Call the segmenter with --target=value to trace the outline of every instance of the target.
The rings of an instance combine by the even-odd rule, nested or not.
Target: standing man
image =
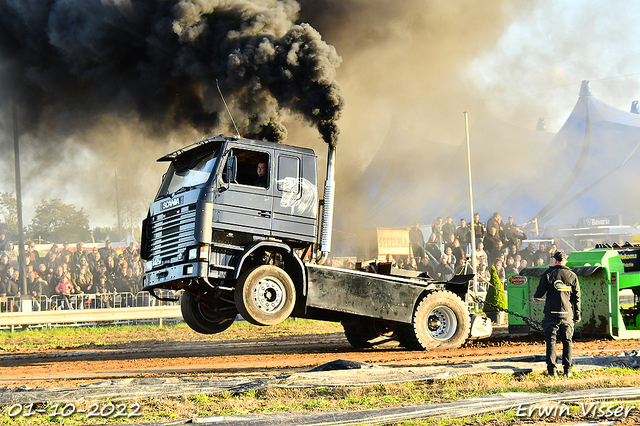
[[[474,213],[473,222],[474,236],[476,240],[476,245],[485,238],[485,230],[484,225],[481,221],[480,223],[480,218],[479,213]]]
[[[526,234],[518,227],[516,226],[512,231],[509,238],[509,245],[515,245],[518,252],[522,251],[522,242],[528,238]]]
[[[539,243],[539,248],[535,253],[535,257],[538,259],[542,259],[542,264],[545,265],[550,265],[551,260],[551,256],[547,250],[545,244],[542,242]],[[538,263],[537,259],[535,263]]]
[[[460,221],[460,227],[457,228],[455,234],[460,243],[460,247],[464,250],[466,256],[470,254],[470,245],[472,236],[470,228],[467,225],[466,221],[463,217]]]
[[[442,217],[438,217],[435,224],[432,224],[432,232],[435,236],[435,241],[434,241],[439,247],[442,252],[444,249],[443,244],[444,244],[441,226],[442,226]]]
[[[424,245],[424,236],[422,231],[419,227],[419,222],[415,221],[413,227],[409,231],[409,239],[412,249],[413,257],[420,259],[425,258]]]
[[[25,252],[26,256],[30,258],[31,262],[34,266],[35,269],[40,262],[41,264],[40,256],[39,252],[35,249],[35,241],[28,241],[28,246],[25,250]]]
[[[502,240],[504,245],[505,239],[505,233],[504,224],[502,221],[502,216],[498,211],[494,212],[492,217],[488,219],[486,225],[486,229],[488,230],[493,226],[496,230],[496,234],[498,238]],[[487,246],[486,241],[484,246]]]
[[[89,255],[88,251],[84,248],[84,242],[81,241],[76,243],[76,249],[72,256],[72,263],[75,265],[79,265],[81,264],[81,260],[83,257],[87,259]]]
[[[104,260],[102,261],[107,262],[109,257],[117,257],[117,254],[116,250],[112,248],[112,244],[110,240],[106,239],[104,243],[104,247],[103,247],[99,249],[100,257]]]
[[[441,226],[443,243],[446,244],[451,242],[451,244],[453,240],[450,239],[450,236],[453,235],[455,236],[456,227],[451,216],[448,216],[445,223]]]
[[[513,216],[509,216],[508,219],[508,223],[504,225],[504,229],[505,233],[503,241],[504,246],[509,246],[515,242],[514,239],[514,235],[516,227],[517,229],[517,224],[514,223],[514,219]]]
[[[9,249],[9,241],[10,240],[6,239],[6,234],[3,232],[1,232],[0,235],[0,251],[5,251]]]
[[[554,265],[543,274],[538,287],[533,297],[533,301],[543,301],[542,296],[547,295],[545,300],[543,327],[546,344],[546,355],[547,371],[550,376],[555,376],[557,356],[556,351],[556,334],[560,339],[563,345],[562,362],[565,376],[572,377],[572,339],[574,331],[574,324],[581,320],[581,297],[580,288],[577,276],[566,266],[567,256],[564,252],[556,252],[553,257]]]

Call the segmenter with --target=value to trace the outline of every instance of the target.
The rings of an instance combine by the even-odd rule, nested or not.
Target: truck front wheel
[[[253,324],[263,326],[278,324],[288,318],[293,310],[296,299],[296,294],[293,282],[287,273],[280,268],[270,265],[262,265],[249,270],[242,274],[236,283],[235,296],[236,307],[244,319]]]
[[[236,313],[224,315],[221,315],[215,308],[215,304],[204,297],[202,293],[195,295],[185,290],[181,298],[181,312],[186,323],[195,331],[204,334],[213,334],[222,332],[231,326],[235,320]]]
[[[448,291],[438,291],[429,294],[420,301],[415,308],[411,324],[403,324],[399,326],[398,331],[401,344],[409,349],[416,350],[451,349],[460,347],[465,341],[469,334],[470,322],[469,313],[463,301],[456,295]]]

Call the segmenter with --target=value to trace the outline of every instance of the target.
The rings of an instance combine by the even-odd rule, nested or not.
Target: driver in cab
[[[267,188],[268,186],[268,164],[265,162],[259,162],[257,166],[257,174],[258,176],[255,182],[254,181],[254,186],[258,186],[260,187]]]

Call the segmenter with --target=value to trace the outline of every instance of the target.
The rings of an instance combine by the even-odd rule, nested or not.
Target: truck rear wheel
[[[236,284],[235,297],[236,306],[242,317],[252,324],[263,326],[278,324],[288,318],[293,310],[296,299],[296,294],[293,282],[287,273],[280,268],[270,265],[262,265],[249,270],[241,275]]]
[[[342,325],[344,329],[345,335],[352,347],[360,349],[369,348],[385,343],[391,340],[396,340],[396,325],[387,321],[370,318],[366,318],[362,317],[354,320],[346,321],[342,321]]]
[[[222,332],[231,326],[235,320],[236,315],[235,313],[231,316],[225,316],[216,311],[213,303],[204,299],[201,294],[195,295],[189,292],[185,291],[181,298],[181,312],[186,323],[195,331],[204,334],[213,334]]]
[[[429,294],[420,301],[415,308],[411,324],[400,324],[398,331],[401,344],[410,350],[452,349],[460,347],[465,341],[469,334],[470,322],[469,313],[463,301],[456,295],[448,291],[439,291]]]

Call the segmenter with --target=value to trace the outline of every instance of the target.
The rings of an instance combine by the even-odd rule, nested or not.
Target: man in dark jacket
[[[6,239],[6,235],[3,231],[1,234],[0,232],[0,251],[5,251],[9,249],[9,241],[10,240]]]
[[[540,243],[539,244],[539,248],[535,253],[536,260],[537,259],[543,259],[543,265],[550,265],[551,260],[551,256],[546,248],[545,244],[542,242]]]
[[[581,297],[580,288],[577,276],[566,266],[567,256],[564,252],[555,252],[554,257],[554,265],[546,271],[541,277],[539,285],[533,297],[533,301],[543,301],[542,296],[547,295],[544,310],[545,317],[543,323],[546,345],[546,355],[547,371],[550,376],[556,376],[556,334],[560,339],[563,345],[562,358],[564,373],[567,377],[571,377],[572,361],[572,339],[574,331],[574,323],[581,321]]]
[[[506,239],[507,237],[508,242],[507,246],[515,245],[518,252],[522,250],[522,241],[528,238],[526,234],[517,226],[515,226],[505,231]],[[507,227],[510,225],[506,225]]]
[[[466,220],[463,217],[460,221],[460,227],[457,228],[455,233],[456,237],[459,241],[460,245],[464,251],[466,255],[470,254],[470,246],[472,235],[471,228],[467,226]]]
[[[485,229],[484,225],[481,221],[480,223],[480,218],[479,213],[474,213],[473,224],[472,226],[474,231],[474,235],[476,240],[476,244],[477,246],[478,242],[482,241],[485,236]]]
[[[429,260],[430,259],[426,256],[422,258],[421,262],[418,266],[418,271],[422,272],[426,272],[431,278],[435,277],[435,271],[434,267],[430,264]]]
[[[423,232],[419,227],[419,222],[415,221],[414,225],[409,231],[409,239],[414,257],[421,259],[425,257],[424,246],[425,245]]]
[[[108,257],[112,257],[116,258],[117,254],[116,250],[112,248],[112,244],[110,240],[108,238],[104,243],[104,247],[100,248],[99,251],[101,259],[105,262],[107,262]]]
[[[455,273],[454,267],[452,263],[450,263],[449,255],[445,254],[441,256],[441,261],[435,271],[436,276],[435,278],[440,281],[448,281],[452,279]]]
[[[484,247],[485,252],[489,253],[497,248],[497,243],[500,239],[497,232],[496,228],[492,226],[488,229],[488,233],[485,237],[483,241]]]
[[[432,233],[429,238],[428,242],[426,243],[425,248],[426,254],[431,256],[436,265],[439,261],[442,255],[441,247],[439,243],[436,242],[436,234]]]
[[[502,221],[502,216],[498,211],[494,212],[492,217],[487,220],[486,226],[487,232],[493,226],[496,230],[496,236],[503,241],[503,245],[505,241],[505,233],[504,224]],[[485,241],[485,247],[487,247],[487,243]]]
[[[443,243],[446,244],[452,241],[450,238],[450,234],[455,236],[456,226],[453,222],[452,216],[448,216],[445,223],[441,226]]]
[[[254,186],[260,186],[258,187],[268,188],[269,184],[268,177],[268,165],[265,161],[260,161],[257,166],[257,173],[258,177],[254,183]]]
[[[535,266],[536,262],[535,251],[535,247],[534,243],[529,243],[527,247],[518,253],[521,257],[521,259],[522,259],[526,260],[528,265],[533,266]]]

